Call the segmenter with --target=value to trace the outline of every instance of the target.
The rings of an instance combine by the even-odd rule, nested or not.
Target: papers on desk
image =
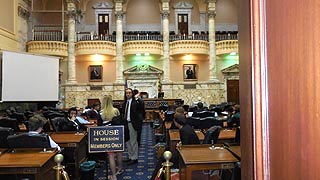
[[[223,150],[225,148],[223,147],[216,147],[212,146],[208,148],[211,150]]]
[[[222,112],[221,113],[221,114],[228,115],[228,112],[224,111]]]

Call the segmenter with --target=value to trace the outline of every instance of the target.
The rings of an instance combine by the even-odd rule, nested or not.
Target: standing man
[[[144,114],[144,112],[142,108],[141,102],[133,96],[133,90],[130,88],[126,88],[125,91],[125,100],[122,106],[122,107],[124,118],[128,124],[129,135],[129,139],[126,143],[126,144],[128,151],[128,156],[129,158],[126,165],[130,165],[138,163],[138,134],[142,129],[142,125]]]
[[[143,118],[144,121],[145,117],[145,111],[144,102],[140,95],[139,91],[136,89],[134,89],[133,92],[133,96],[135,100],[139,102],[138,104],[142,107],[140,107]],[[140,146],[141,142],[141,137],[142,129],[141,127],[138,131],[137,138],[138,142],[138,146]]]

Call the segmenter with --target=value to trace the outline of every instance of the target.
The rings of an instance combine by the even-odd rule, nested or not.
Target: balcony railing
[[[35,25],[33,29],[33,33],[32,40],[35,41],[64,41],[64,31],[62,27],[63,26],[57,25]]]
[[[142,35],[136,34],[138,35],[124,35],[123,38],[123,42],[130,41],[145,40],[149,40],[158,41],[162,42],[163,40],[163,36],[161,35],[151,35],[145,34],[147,35]]]
[[[64,32],[61,26],[54,26],[56,25],[49,26],[46,25],[42,26],[35,26],[33,30],[33,41],[64,41]],[[93,32],[76,32],[76,38],[77,42],[82,41],[95,41],[99,40],[106,41],[116,42],[116,34],[108,35],[98,35]],[[123,42],[129,41],[150,40],[163,42],[163,35],[157,34],[125,34],[124,32],[123,38]],[[188,35],[185,34],[181,35],[175,35],[173,34],[169,35],[169,41],[171,42],[183,40],[199,40],[208,41],[208,34],[204,33],[198,34],[194,34]],[[216,42],[220,41],[229,40],[238,40],[238,33],[216,33],[215,38],[216,38]]]
[[[106,41],[116,42],[116,35],[109,35],[105,34],[107,35],[100,34],[102,35],[98,35],[92,32],[77,32],[77,41],[90,41],[94,40],[95,41],[99,40]]]
[[[193,35],[188,35],[182,34],[184,35],[170,35],[169,37],[169,41],[171,42],[183,40],[201,40],[208,41],[208,35],[199,35],[191,34]]]

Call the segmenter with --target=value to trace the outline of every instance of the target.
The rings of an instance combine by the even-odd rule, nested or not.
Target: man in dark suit
[[[101,76],[96,67],[94,67],[90,74],[90,79],[92,80],[101,79]]]
[[[133,96],[133,90],[130,88],[126,88],[125,91],[125,100],[122,106],[123,114],[127,124],[128,124],[129,135],[129,139],[126,143],[126,144],[128,151],[128,156],[129,158],[127,164],[129,165],[138,163],[138,134],[142,129],[142,123],[145,115],[144,114],[144,110],[142,107],[141,103],[138,99]]]
[[[97,120],[97,125],[100,126],[103,124],[102,121],[101,115],[100,114],[101,106],[99,102],[95,102],[92,106],[92,108],[91,109],[87,111],[88,118],[91,119]]]
[[[174,122],[175,126],[179,129],[180,139],[181,141],[177,144],[177,148],[179,148],[179,146],[183,145],[200,144],[200,141],[194,130],[190,125],[186,124],[185,125],[186,119],[184,113],[182,113],[176,112],[174,115]],[[179,163],[179,153],[176,148],[172,153],[172,158],[169,160],[174,163],[173,164],[172,168],[180,168],[178,167]],[[162,166],[162,163],[166,161],[162,155],[159,159],[157,164],[156,165],[155,170],[152,175],[151,179],[155,179],[159,174],[159,170]],[[163,178],[162,179],[165,177],[163,176],[162,175]]]
[[[143,117],[143,121],[145,118],[145,111],[144,102],[140,95],[139,91],[136,89],[134,89],[133,92],[133,96],[136,100],[137,101],[138,101],[140,106],[142,107],[140,107]],[[137,135],[138,142],[138,146],[140,146],[141,142],[141,138],[142,128],[138,130],[138,137]]]

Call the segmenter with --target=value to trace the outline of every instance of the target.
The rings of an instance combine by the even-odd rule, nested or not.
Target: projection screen
[[[12,102],[39,101],[58,101],[59,81],[59,59],[56,57],[45,56],[39,55],[31,55],[31,54],[3,51],[2,54],[2,70],[1,74],[2,78],[1,86],[1,102]]]

